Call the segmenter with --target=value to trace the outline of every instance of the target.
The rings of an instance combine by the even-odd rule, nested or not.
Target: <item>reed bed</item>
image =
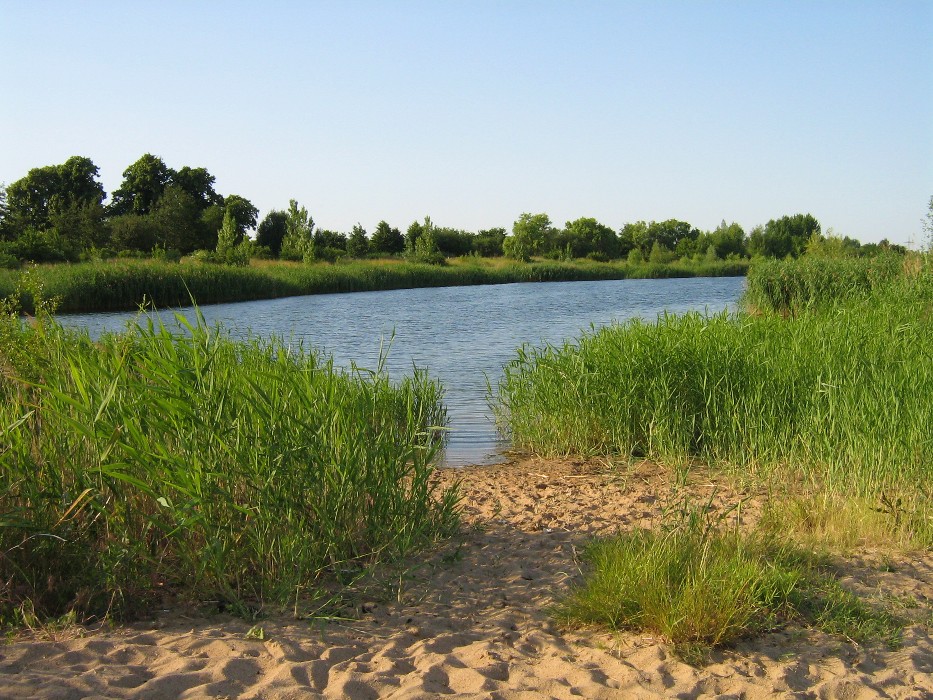
[[[312,294],[385,290],[407,288],[534,282],[642,278],[743,275],[748,267],[745,261],[659,265],[655,264],[604,263],[581,261],[571,263],[540,261],[528,264],[492,262],[477,258],[462,258],[443,266],[384,260],[304,264],[269,262],[240,267],[189,262],[175,263],[162,261],[128,260],[38,266],[35,270],[46,292],[59,299],[59,312],[133,310],[145,301],[161,308],[187,306],[192,296],[200,305]],[[16,288],[21,272],[0,269],[0,291],[10,294]],[[23,310],[32,313],[35,307],[30,295],[23,297]]]
[[[754,310],[794,313],[830,306],[837,303],[865,297],[888,286],[903,275],[922,268],[923,262],[919,256],[911,255],[906,257],[895,253],[888,253],[869,258],[832,259],[806,256],[795,260],[778,260],[774,259],[757,261],[748,271],[745,304]]]
[[[295,605],[322,586],[351,577],[363,565],[408,553],[456,527],[456,491],[435,492],[431,477],[445,415],[440,386],[420,372],[393,384],[382,371],[339,370],[325,357],[279,340],[234,341],[201,321],[175,329],[150,323],[91,341],[87,335],[63,328],[42,311],[34,322],[22,323],[9,304],[0,318],[0,624],[28,611],[44,616],[73,612],[80,617],[131,614],[170,594],[194,601],[212,600],[244,612],[266,605]]]
[[[915,529],[922,541],[933,543],[933,428],[933,275],[929,268],[915,275],[902,275],[860,298],[788,319],[778,315],[661,316],[656,322],[634,321],[589,332],[576,342],[557,347],[524,347],[505,368],[494,409],[500,424],[517,446],[543,454],[619,454],[685,465],[695,461],[730,465],[746,474],[781,475],[786,491],[797,487],[860,497],[889,513],[899,526]]]

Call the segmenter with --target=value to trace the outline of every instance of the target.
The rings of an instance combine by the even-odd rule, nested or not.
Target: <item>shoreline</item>
[[[55,632],[56,639],[22,633],[0,649],[0,673],[5,697],[79,698],[238,697],[248,698],[361,697],[609,698],[721,695],[752,698],[806,694],[821,697],[922,697],[933,694],[933,621],[907,626],[901,649],[858,645],[844,639],[792,625],[714,653],[709,665],[697,669],[675,658],[663,641],[637,634],[558,628],[547,609],[580,578],[579,550],[590,538],[617,530],[656,524],[674,488],[666,471],[648,463],[612,470],[601,460],[520,458],[498,465],[439,468],[436,477],[443,485],[462,480],[463,527],[459,535],[394,573],[362,583],[318,620],[300,619],[283,612],[259,620],[251,636],[252,623],[226,615],[194,616],[180,608],[161,613],[153,620],[77,635],[76,630]],[[933,554],[927,552],[895,554],[861,551],[836,561],[845,586],[865,598],[912,599],[929,609],[933,602]],[[765,494],[747,491],[698,469],[687,487],[699,498],[715,493],[718,503],[749,499],[742,518],[755,522]]]
[[[679,263],[632,265],[626,262],[602,263],[587,261],[564,262],[542,261],[519,263],[498,259],[454,259],[447,265],[439,266],[411,263],[401,260],[380,260],[307,264],[258,261],[245,268],[185,261],[177,263],[142,260],[127,260],[34,266],[17,270],[0,270],[0,299],[14,294],[23,272],[33,270],[45,296],[59,300],[57,314],[137,310],[144,303],[160,308],[189,307],[193,298],[199,306],[319,294],[423,288],[541,282],[746,276],[749,260],[683,264]],[[21,310],[32,314],[35,310],[32,293],[26,293]]]

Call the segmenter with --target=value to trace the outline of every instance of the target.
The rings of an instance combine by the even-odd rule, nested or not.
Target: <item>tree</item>
[[[405,247],[405,240],[398,228],[393,228],[384,220],[378,223],[370,240],[370,247],[373,252],[391,255],[403,253]]]
[[[175,185],[169,185],[164,190],[153,209],[150,215],[158,230],[158,244],[167,249],[176,250],[186,255],[197,249],[214,250],[217,240],[217,229],[212,230],[206,229],[202,222],[199,204],[191,195]]]
[[[822,231],[819,223],[811,214],[798,214],[770,220],[763,228],[757,226],[749,236],[748,251],[753,255],[762,255],[768,257],[783,258],[788,256],[797,257],[804,253],[807,245],[814,233],[818,234]]]
[[[314,256],[314,241],[313,236],[314,222],[305,207],[299,207],[297,201],[293,199],[289,201],[289,208],[286,214],[285,226],[286,230],[281,243],[280,258],[288,260],[312,260]]]
[[[369,248],[369,242],[364,228],[358,223],[353,228],[347,242],[347,254],[353,258],[363,258],[368,254]]]
[[[159,157],[146,153],[123,172],[123,183],[113,193],[110,211],[112,215],[131,214],[145,215],[151,212],[167,186],[171,183],[174,173]],[[197,207],[199,203],[192,198],[192,203]]]
[[[614,230],[598,222],[595,218],[582,217],[574,221],[566,221],[564,230],[558,235],[557,242],[558,247],[563,248],[569,247],[572,257],[578,258],[593,254],[597,254],[606,258],[613,258],[618,257],[619,248],[618,239]]]
[[[718,257],[724,259],[730,255],[734,255],[743,257],[747,256],[747,248],[745,231],[740,225],[734,222],[728,225],[723,219],[721,223],[709,236],[710,244],[714,246]]]
[[[286,233],[286,223],[288,216],[285,211],[277,210],[272,210],[267,214],[259,225],[257,230],[256,243],[260,246],[267,247],[275,257],[279,257],[281,249],[282,241]]]
[[[185,166],[176,172],[170,171],[170,183],[178,187],[189,195],[199,209],[204,210],[211,206],[222,206],[225,199],[215,191],[213,187],[215,179],[205,168],[193,168]]]
[[[422,235],[423,227],[421,223],[416,220],[407,229],[405,237],[405,253],[408,257],[414,255],[417,239]],[[425,218],[429,221],[429,216]]]
[[[223,208],[225,213],[230,212],[236,225],[238,233],[238,243],[245,235],[248,230],[255,230],[257,223],[258,209],[252,205],[250,201],[239,195],[232,194],[227,196],[223,199]]]
[[[52,216],[65,211],[90,205],[101,205],[106,195],[102,185],[97,180],[99,169],[90,158],[75,155],[62,164],[31,169],[26,176],[8,186],[7,191],[7,225],[20,232],[29,226],[38,230],[52,227]]]
[[[545,213],[536,214],[524,213],[514,222],[512,235],[504,240],[503,249],[506,256],[519,260],[527,261],[534,255],[538,255],[546,251],[555,233],[552,227],[549,217]]]
[[[503,255],[503,243],[506,237],[506,230],[500,227],[484,230],[479,230],[473,240],[473,250],[483,257],[494,257]]]

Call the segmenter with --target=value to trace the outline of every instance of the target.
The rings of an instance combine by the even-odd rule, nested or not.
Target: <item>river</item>
[[[209,324],[220,323],[235,336],[251,334],[299,340],[332,355],[338,365],[376,368],[381,346],[392,338],[386,367],[394,377],[410,371],[415,364],[443,382],[451,432],[444,459],[448,465],[491,463],[501,460],[507,446],[498,436],[486,401],[487,377],[494,387],[503,366],[522,344],[560,343],[575,338],[585,329],[635,317],[651,320],[664,311],[678,313],[695,310],[713,313],[734,309],[744,288],[744,277],[537,283],[416,289],[310,296],[206,306],[200,309]],[[136,316],[128,312],[62,315],[62,324],[87,328],[93,337],[106,330],[120,330]],[[194,313],[189,308],[179,310],[190,319]]]

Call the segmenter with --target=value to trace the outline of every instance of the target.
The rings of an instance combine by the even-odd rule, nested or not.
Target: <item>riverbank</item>
[[[120,260],[71,264],[41,265],[27,269],[42,286],[45,296],[57,298],[60,313],[134,310],[144,303],[166,308],[190,305],[192,297],[200,305],[319,294],[416,288],[538,282],[665,278],[744,276],[750,263],[746,260],[693,263],[633,264],[626,262],[603,263],[587,260],[564,262],[538,260],[526,264],[500,258],[465,257],[450,260],[445,266],[419,264],[393,259],[310,264],[254,260],[247,268],[186,261],[179,263],[148,260]],[[24,271],[0,270],[0,299],[17,291]],[[22,309],[30,314],[34,312],[32,296],[27,289],[22,298]]]
[[[528,459],[497,466],[438,471],[440,488],[462,477],[463,534],[414,565],[372,581],[321,612],[318,619],[296,619],[290,614],[271,615],[256,622],[186,609],[167,598],[155,619],[126,626],[89,630],[79,627],[47,628],[20,633],[0,649],[0,668],[5,698],[60,698],[103,696],[115,698],[196,697],[285,698],[304,697],[424,697],[429,694],[484,698],[651,698],[711,695],[760,698],[808,693],[816,697],[925,697],[933,692],[933,556],[929,553],[855,551],[832,559],[845,588],[878,605],[896,605],[910,620],[897,650],[878,644],[863,645],[794,624],[714,653],[710,664],[700,669],[678,660],[660,640],[639,634],[559,628],[548,609],[579,580],[577,553],[594,536],[659,524],[678,484],[661,466],[647,463],[614,467],[602,461]],[[686,486],[698,500],[716,493],[717,504],[744,498],[743,519],[751,526],[761,511],[764,493],[744,491],[698,469]]]

